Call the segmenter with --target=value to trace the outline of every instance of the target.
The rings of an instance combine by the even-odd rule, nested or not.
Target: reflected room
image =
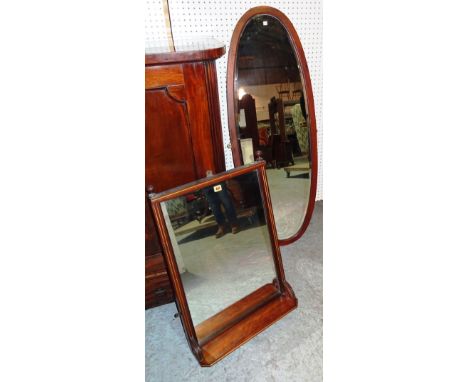
[[[197,326],[263,286],[270,285],[276,276],[272,251],[258,179],[257,172],[241,175],[212,186],[163,202],[162,207],[184,289],[194,325],[197,331]]]
[[[237,128],[244,165],[260,158],[266,161],[268,182],[270,187],[273,208],[280,238],[286,238],[294,234],[303,221],[309,198],[311,167],[308,114],[299,64],[287,31],[276,18],[266,15],[259,15],[250,20],[243,31],[239,41],[236,64],[235,81],[237,121]]]

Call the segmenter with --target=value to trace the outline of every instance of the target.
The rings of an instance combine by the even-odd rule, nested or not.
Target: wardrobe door
[[[154,191],[159,192],[191,181],[197,178],[190,131],[190,122],[183,84],[178,86],[168,86],[146,90],[146,134],[145,138],[146,178],[146,186],[153,185]]]

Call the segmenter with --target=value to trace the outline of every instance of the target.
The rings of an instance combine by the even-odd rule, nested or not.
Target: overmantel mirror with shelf
[[[297,307],[297,300],[290,286],[285,279],[265,171],[265,162],[261,161],[251,165],[243,166],[157,194],[150,194],[149,197],[161,240],[172,286],[175,293],[177,306],[189,346],[201,366],[210,366],[230,353]],[[200,216],[189,206],[199,195],[209,200],[211,205],[217,202],[222,203],[227,213],[227,203],[233,203],[237,229],[217,238],[214,234],[217,227],[215,222]]]
[[[269,184],[275,221],[280,245],[289,244],[300,238],[310,222],[315,202],[317,179],[317,138],[315,112],[312,89],[308,67],[299,37],[290,20],[280,11],[271,7],[262,6],[251,9],[244,14],[236,25],[231,41],[228,57],[227,78],[227,98],[229,127],[234,165],[239,166],[260,158],[266,161],[268,166],[266,170]]]

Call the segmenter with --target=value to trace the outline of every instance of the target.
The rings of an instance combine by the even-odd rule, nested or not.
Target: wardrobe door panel
[[[145,153],[146,185],[152,185],[155,191],[159,192],[191,181],[197,178],[190,131],[190,123],[186,100],[175,97],[181,95],[180,87],[175,92],[171,92],[171,87],[163,87],[146,91],[146,120]]]
[[[184,83],[183,65],[163,65],[159,66],[146,68],[145,75],[145,89],[165,86],[172,85],[183,85]]]

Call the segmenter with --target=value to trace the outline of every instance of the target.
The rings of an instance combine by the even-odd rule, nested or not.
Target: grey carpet
[[[310,186],[309,178],[304,176],[306,172],[291,172],[290,178],[287,177],[283,167],[279,169],[268,169],[266,170],[273,209],[275,213],[275,220],[279,238],[287,238],[296,232],[303,219],[303,212],[306,207]],[[309,164],[302,159],[295,158],[297,164]]]
[[[211,381],[244,381],[248,382],[273,381],[303,381],[322,382],[322,294],[323,290],[322,277],[322,229],[323,202],[317,202],[311,224],[301,239],[290,245],[281,248],[286,277],[294,290],[299,302],[298,308],[210,368],[201,368],[189,349],[179,318],[173,318],[177,310],[174,303],[146,311],[146,382]]]

